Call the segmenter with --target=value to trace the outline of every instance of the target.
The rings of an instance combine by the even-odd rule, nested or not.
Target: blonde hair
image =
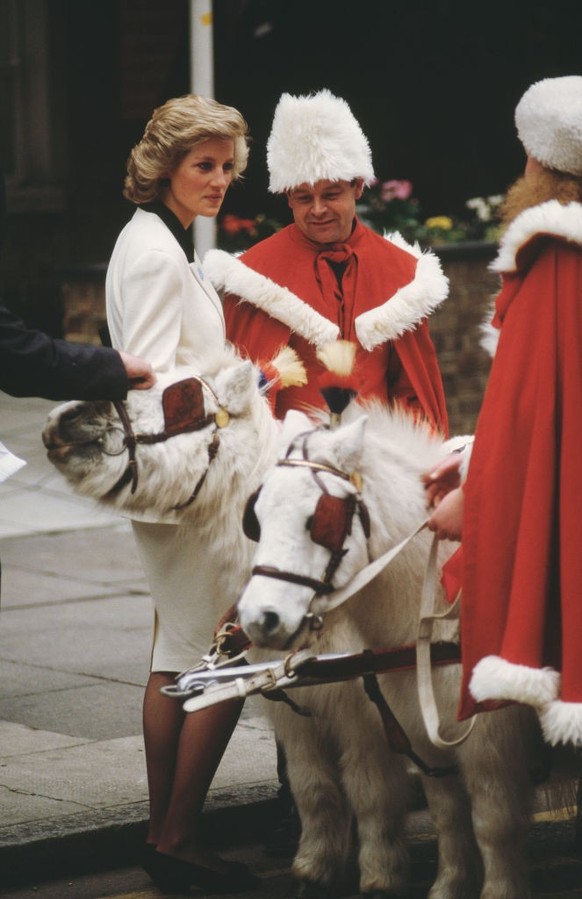
[[[542,168],[534,174],[519,177],[510,187],[499,210],[500,218],[504,229],[524,210],[554,199],[564,205],[573,202],[582,203],[582,177],[560,172],[546,168]]]
[[[143,204],[158,198],[169,175],[189,152],[198,144],[211,139],[231,139],[234,143],[234,157],[233,180],[239,178],[246,167],[248,156],[248,125],[237,109],[202,96],[191,94],[172,99],[155,109],[140,141],[132,150],[128,159],[123,195],[134,204]]]

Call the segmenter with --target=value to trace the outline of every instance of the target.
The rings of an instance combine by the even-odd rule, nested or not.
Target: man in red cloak
[[[500,336],[478,421],[465,483],[449,492],[452,459],[427,478],[429,497],[437,500],[429,525],[441,538],[462,539],[462,578],[461,627],[464,678],[459,717],[494,708],[510,700],[528,704],[537,710],[547,742],[582,746],[582,476],[578,455],[582,434],[582,76],[566,76],[533,83],[517,105],[515,117],[519,137],[528,155],[524,176],[509,190],[504,207],[505,230],[493,269],[502,275],[502,288],[496,300],[493,323]]]
[[[306,367],[307,384],[279,392],[274,413],[281,418],[290,407],[306,410],[324,405],[317,381],[324,370],[315,353],[321,344],[340,338],[355,342],[359,397],[375,398],[391,405],[398,405],[429,422],[434,429],[446,435],[448,426],[443,386],[435,351],[428,331],[427,315],[448,296],[448,284],[437,257],[408,245],[397,233],[383,238],[359,222],[354,211],[365,185],[375,180],[368,142],[346,102],[324,89],[315,95],[294,97],[283,93],[276,110],[267,148],[271,192],[285,193],[295,222],[253,247],[238,258],[218,249],[208,252],[203,267],[217,289],[223,290],[227,337],[256,362],[277,352],[281,345],[292,345]]]
[[[446,436],[448,425],[444,391],[436,354],[428,329],[427,317],[448,295],[448,282],[435,255],[408,245],[398,233],[381,238],[356,218],[356,202],[374,178],[370,146],[347,103],[326,90],[307,96],[281,95],[266,150],[271,192],[286,194],[294,223],[256,245],[238,258],[217,249],[205,254],[204,269],[217,290],[223,291],[227,338],[256,363],[275,355],[283,344],[293,347],[305,367],[308,383],[274,393],[274,414],[281,419],[289,409],[311,410],[325,406],[319,380],[326,370],[316,356],[318,347],[341,338],[357,345],[354,369],[360,399],[376,399],[405,410]],[[280,798],[288,808],[265,847],[270,854],[293,855],[297,835],[294,808],[289,794],[283,753],[279,750]]]

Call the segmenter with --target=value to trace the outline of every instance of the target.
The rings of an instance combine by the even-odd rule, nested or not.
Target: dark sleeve
[[[52,338],[40,331],[27,329],[23,322],[0,303],[0,390],[16,397],[34,396],[54,400],[78,399],[85,400],[106,399],[110,400],[125,399],[130,385],[119,353],[112,349],[74,343]]]

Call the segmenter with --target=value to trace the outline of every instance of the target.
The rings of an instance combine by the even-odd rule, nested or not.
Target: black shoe
[[[261,882],[244,864],[236,862],[225,862],[226,869],[220,872],[147,849],[142,860],[142,865],[156,886],[167,895],[185,893],[193,889],[198,889],[210,894],[239,893],[260,887]]]
[[[291,858],[296,854],[301,834],[301,826],[296,806],[291,796],[277,799],[276,819],[263,845],[263,852],[270,857]]]

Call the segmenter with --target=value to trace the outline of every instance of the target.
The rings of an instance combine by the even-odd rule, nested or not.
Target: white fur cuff
[[[577,747],[582,747],[582,703],[574,703],[557,700],[549,704],[543,709],[538,712],[545,739],[549,744],[554,746],[559,743],[572,744]]]
[[[497,656],[489,656],[480,660],[474,668],[469,686],[470,691],[476,701],[481,702],[488,700],[509,700],[528,704],[538,708],[556,700],[559,694],[561,678],[559,672],[550,668],[538,669],[511,663]]]

